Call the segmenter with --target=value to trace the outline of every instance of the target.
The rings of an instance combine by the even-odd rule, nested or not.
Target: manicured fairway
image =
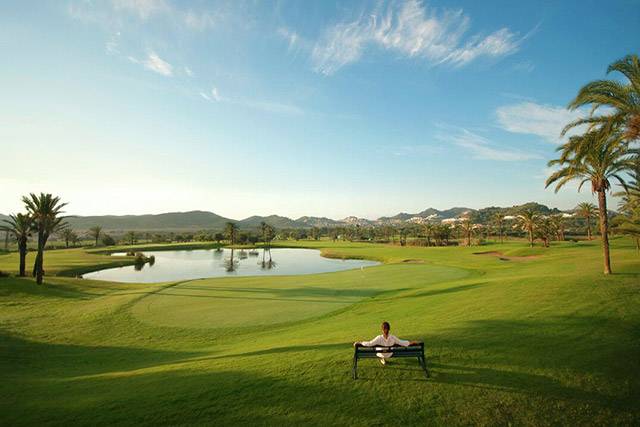
[[[112,265],[115,259],[77,249],[46,253],[47,285],[39,288],[31,279],[0,278],[0,423],[7,425],[70,424],[256,424],[289,423],[374,425],[385,424],[585,425],[640,424],[640,257],[629,240],[613,239],[614,276],[602,276],[599,242],[563,243],[549,249],[527,248],[522,242],[469,248],[416,248],[354,243],[300,242],[300,246],[321,248],[329,256],[368,257],[386,264],[361,270],[305,276],[225,278],[145,285],[111,283],[63,277],[96,265]],[[372,359],[361,363],[359,380],[350,379],[352,341],[376,336],[381,320],[391,321],[392,331],[402,337],[425,340],[432,378],[426,381],[415,360],[396,360],[384,368]],[[16,255],[0,255],[0,270],[15,270]]]

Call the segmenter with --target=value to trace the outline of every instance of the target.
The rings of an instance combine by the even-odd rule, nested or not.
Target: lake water
[[[345,259],[331,259],[320,256],[320,251],[308,249],[278,248],[269,251],[225,249],[219,250],[187,250],[165,251],[144,251],[145,256],[155,256],[155,263],[152,265],[117,267],[84,274],[84,278],[91,279],[135,283],[148,283],[217,277],[280,275],[295,275],[334,272],[378,265],[376,261]],[[125,254],[111,254],[116,256]]]

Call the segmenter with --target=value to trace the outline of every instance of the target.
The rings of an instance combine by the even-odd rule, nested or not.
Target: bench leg
[[[354,356],[353,360],[352,375],[354,380],[358,379],[357,378],[357,366],[358,358]]]
[[[424,371],[427,378],[431,377],[430,376],[429,370],[428,370],[424,356],[418,358],[420,365]]]

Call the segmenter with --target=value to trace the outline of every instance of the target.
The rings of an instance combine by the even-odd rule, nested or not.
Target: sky
[[[350,215],[371,218],[428,208],[507,206],[534,201],[568,210],[581,201],[596,201],[588,190],[571,185],[557,193],[544,187],[548,163],[563,140],[558,136],[564,124],[586,113],[565,108],[583,84],[606,76],[607,64],[628,54],[640,52],[640,0],[600,1],[336,1],[297,1],[45,0],[0,2],[0,214],[21,211],[20,197],[30,192],[52,192],[68,202],[67,213],[79,215],[140,214],[206,209],[237,220],[251,215],[322,216],[341,218]]]

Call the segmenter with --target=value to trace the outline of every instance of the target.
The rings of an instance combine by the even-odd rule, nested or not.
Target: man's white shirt
[[[410,345],[410,341],[406,340],[402,340],[395,336],[396,335],[389,334],[386,338],[381,334],[369,341],[363,341],[359,343],[363,346],[370,347],[374,347],[378,346],[383,347],[389,347],[395,345],[399,345],[405,347]],[[392,353],[377,353],[377,356],[383,358],[388,358],[392,356]]]

